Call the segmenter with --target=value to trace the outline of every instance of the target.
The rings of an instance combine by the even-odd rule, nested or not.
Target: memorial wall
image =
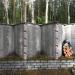
[[[12,53],[13,51],[14,53],[14,38],[13,40],[14,37],[14,33],[13,35],[14,31],[13,33],[13,27],[8,25],[0,25],[0,57],[3,57],[7,55]]]
[[[42,46],[41,47],[44,52],[44,54],[45,52],[48,56],[57,58],[61,56],[62,50],[61,51],[62,47],[62,32],[63,34],[62,29],[62,25],[58,24],[46,24],[48,25],[43,25],[41,26],[41,30],[42,36],[41,34],[42,39],[40,40],[42,40],[41,44]]]
[[[7,25],[3,25],[5,24],[0,25],[0,57],[3,57],[10,54],[14,52],[16,53],[25,59],[35,56],[41,53],[42,52],[44,53],[42,54],[48,55],[46,56],[57,58],[61,56],[62,56],[62,44],[65,39],[69,41],[71,44],[73,48],[74,54],[75,52],[75,25],[70,25],[54,24],[48,24],[40,25],[36,25],[29,23],[20,23],[22,24],[12,25],[14,26]]]
[[[25,23],[27,24],[23,24],[17,25],[15,27],[15,35],[16,41],[15,39],[16,44],[15,42],[15,47],[16,53],[23,57],[25,58],[23,59],[29,58],[27,57],[32,57],[36,55],[40,52],[41,48],[41,30],[40,26],[31,24],[29,24]]]
[[[73,49],[73,50],[75,54],[75,25],[71,26],[71,38],[70,36],[71,40],[71,45]]]

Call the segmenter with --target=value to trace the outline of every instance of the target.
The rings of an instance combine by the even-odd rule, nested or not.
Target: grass
[[[58,59],[61,60],[70,60],[75,59],[75,54],[73,54],[73,55],[67,58],[67,57],[62,56]]]
[[[29,60],[55,60],[55,58],[47,56],[48,55],[39,55],[26,59]]]
[[[20,61],[25,60],[23,58],[17,55],[9,55],[3,58],[0,58],[0,61]],[[47,56],[48,55],[39,55],[26,59],[29,60],[55,60],[55,58]],[[72,56],[68,58],[67,58],[63,56],[62,55],[59,59],[58,57],[58,60],[70,60],[75,59],[75,55]]]
[[[19,70],[15,71],[0,71],[0,75],[72,75],[72,73],[70,69],[60,69],[56,70],[30,70],[18,71]]]
[[[10,61],[15,60],[13,61],[25,60],[23,58],[17,55],[8,55],[8,56],[1,58],[0,57],[0,61],[8,61],[9,60]]]
[[[30,60],[55,60],[57,58],[50,57],[46,55],[40,55],[33,57],[27,59]],[[75,59],[75,55],[72,56],[68,58],[67,58],[63,56],[59,57],[58,60],[70,60]]]

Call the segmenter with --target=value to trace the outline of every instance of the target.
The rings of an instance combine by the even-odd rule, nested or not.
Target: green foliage
[[[9,3],[9,10],[8,8],[9,15],[8,13],[9,17],[9,23],[12,24],[13,22],[13,12],[12,14],[13,10],[13,4],[12,0],[10,0]]]
[[[68,18],[67,9],[67,4],[63,1],[61,1],[61,5],[58,10],[58,14],[57,15],[59,16],[57,16],[59,20],[60,23],[67,23],[67,16]]]
[[[18,61],[25,60],[23,58],[17,55],[11,55],[13,54],[6,56],[7,57],[0,58],[0,61]]]
[[[57,21],[61,23],[67,23],[68,19],[68,15],[67,2],[69,1],[61,0],[55,0],[54,5],[54,13],[53,10],[53,6],[51,2],[51,0],[49,1],[48,16],[48,20],[49,22],[57,20],[55,21]],[[41,24],[45,23],[45,14],[46,4],[46,0],[35,0],[34,4],[35,3],[34,5],[35,9],[35,15],[34,13],[36,23]],[[16,21],[16,23],[20,23],[21,21],[21,17],[23,17],[23,13],[24,13],[22,8],[22,13],[21,10],[22,6],[24,3],[21,5],[21,1],[23,0],[16,0],[16,16],[14,16]],[[1,23],[5,23],[6,21],[5,12],[4,7],[2,1],[4,0],[0,0],[0,21]],[[13,0],[9,0],[9,9],[8,9],[9,23],[12,24],[13,22],[13,7],[14,9],[13,4]],[[75,0],[73,0],[70,6],[70,11],[71,23],[75,23]],[[31,17],[32,19],[31,15],[31,12],[29,8],[29,4],[27,4],[27,22],[31,22]]]
[[[0,22],[3,23],[4,18],[5,20],[4,13],[4,7],[2,3],[2,0],[0,0]]]
[[[43,16],[37,16],[36,19],[36,23],[41,24],[43,24],[45,21],[45,17]]]
[[[16,23],[20,23],[21,21],[20,17],[21,17],[20,13],[21,13],[19,9],[15,10],[17,11],[16,14]]]
[[[75,23],[75,1],[72,2],[74,3],[70,5],[70,15],[71,23]]]

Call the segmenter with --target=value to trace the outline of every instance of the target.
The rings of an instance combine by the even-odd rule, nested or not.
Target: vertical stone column
[[[23,49],[24,47],[23,55],[24,59],[27,59],[28,51],[27,53],[28,49],[28,26],[24,24],[24,33],[23,31],[24,37],[23,36],[24,42],[24,46]]]
[[[56,24],[56,30],[55,31],[56,35],[56,39],[55,43],[56,41],[56,47],[55,45],[56,49],[56,59],[58,59],[62,54],[62,25],[60,24]]]

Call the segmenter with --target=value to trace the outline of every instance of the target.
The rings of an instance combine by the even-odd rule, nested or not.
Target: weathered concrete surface
[[[32,57],[36,55],[41,49],[41,31],[40,26],[31,24],[21,24],[23,25],[19,25],[15,26],[15,33],[16,41],[15,39],[16,44],[15,42],[15,47],[16,53],[20,55],[25,58],[28,57]]]
[[[71,25],[71,32],[70,36],[71,42],[70,42],[73,49],[75,55],[75,25]]]
[[[44,52],[45,53],[51,57],[56,57],[54,58],[59,57],[60,57],[62,52],[61,48],[62,50],[62,25],[58,24],[53,24],[55,25],[51,24],[48,24],[50,25],[45,25],[41,26],[41,32],[42,36],[41,34],[42,39],[40,40],[42,40],[41,45],[42,45],[42,49]]]
[[[24,48],[23,41],[23,25],[19,24],[21,25],[16,25],[15,28],[14,32],[15,30],[14,37],[14,49],[17,54],[21,56],[23,56],[23,46]]]
[[[51,57],[57,58],[61,56],[62,54],[62,43],[65,39],[69,41],[71,44],[73,48],[74,53],[75,55],[75,24],[66,25],[62,24],[64,25],[60,24],[51,24],[45,25],[39,26],[41,25],[35,25],[28,23],[22,23],[24,24],[13,25],[15,26],[5,25],[0,25],[0,57],[3,57],[13,52],[14,51],[19,55],[23,57],[25,59],[30,58],[28,57],[32,57],[36,55],[42,51],[46,54]]]
[[[3,57],[13,52],[14,50],[14,41],[13,36],[14,38],[13,31],[13,27],[11,26],[4,25],[0,25],[0,57]]]
[[[73,49],[74,55],[75,53],[75,24],[72,24],[64,26],[65,32],[65,39],[69,41]]]

